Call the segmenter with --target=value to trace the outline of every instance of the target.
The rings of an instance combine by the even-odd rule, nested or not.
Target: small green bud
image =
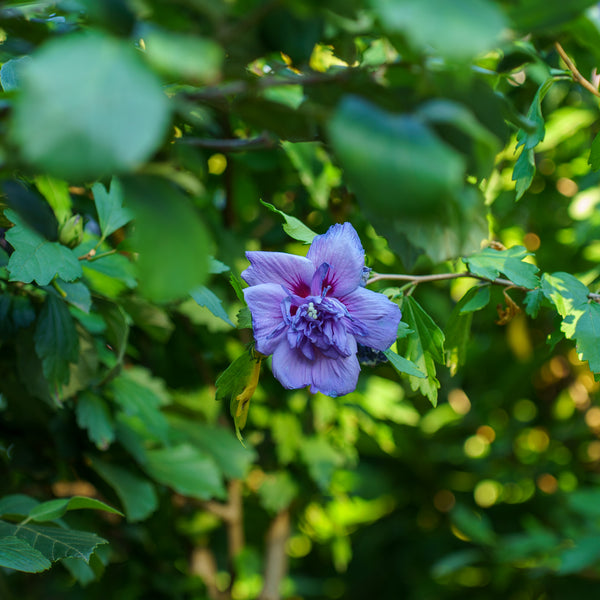
[[[83,221],[80,215],[73,215],[61,226],[59,236],[60,243],[71,248],[73,248],[80,244],[83,238]]]

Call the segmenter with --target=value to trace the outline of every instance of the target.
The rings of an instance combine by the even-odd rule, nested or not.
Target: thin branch
[[[493,280],[482,277],[469,272],[462,272],[460,273],[446,273],[427,275],[393,274],[387,274],[373,273],[371,278],[367,281],[367,285],[380,281],[405,281],[417,285],[420,283],[450,280],[466,277],[476,279],[483,282],[508,287],[525,291],[532,291],[532,288],[517,285],[508,279],[498,278]],[[600,293],[593,293],[589,292],[587,297],[593,302],[600,303]]]
[[[266,536],[267,545],[266,556],[264,581],[263,588],[258,600],[280,600],[280,589],[281,583],[287,572],[288,561],[285,547],[290,534],[290,515],[288,510],[284,510],[278,514],[272,522]]]
[[[232,81],[223,85],[210,86],[191,92],[185,92],[181,95],[190,100],[207,101],[222,99],[229,96],[245,94],[253,92],[282,86],[295,85],[307,86],[339,82],[349,78],[357,69],[350,67],[343,67],[327,73],[316,72],[307,74],[282,77],[274,74],[270,75],[265,75],[249,80]]]
[[[218,570],[216,560],[213,552],[208,548],[200,546],[193,549],[190,559],[190,572],[195,575],[198,575],[203,581],[206,586],[209,600],[230,600],[230,595],[226,592],[221,592],[218,588],[216,583]]]
[[[391,274],[385,274],[373,273],[373,276],[367,281],[367,285],[383,280],[400,281],[406,281],[415,285],[426,282],[441,281],[467,277],[479,280],[488,283],[516,288],[522,290],[529,291],[529,289],[515,284],[509,280],[501,278],[491,280],[474,274],[469,272],[464,272],[460,273],[446,273],[427,275]]]
[[[581,74],[563,48],[559,42],[555,42],[555,47],[564,62],[573,75],[574,79],[578,81],[580,84],[594,95],[600,98],[600,93],[596,87]]]
[[[245,139],[218,139],[191,137],[178,139],[177,143],[203,148],[225,153],[242,152],[250,150],[255,150],[270,149],[277,146],[278,140],[271,136],[267,132],[263,132],[259,136]]]

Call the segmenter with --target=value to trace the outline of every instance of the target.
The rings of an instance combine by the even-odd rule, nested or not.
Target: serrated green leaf
[[[102,183],[96,183],[92,186],[92,190],[100,225],[103,240],[120,228],[130,222],[133,217],[133,213],[122,206],[123,202],[123,194],[121,185],[118,179],[112,178],[108,193]]]
[[[475,289],[476,291],[460,309],[460,313],[463,314],[480,310],[489,304],[491,292],[490,286],[486,284]]]
[[[426,376],[423,372],[418,369],[414,363],[388,348],[384,353],[394,368],[400,373],[404,373],[417,378],[425,378]]]
[[[579,358],[588,362],[590,370],[596,373],[600,373],[600,305],[594,302],[586,303],[575,309],[563,320],[563,324],[561,328],[569,338],[574,338],[576,342],[576,346]]]
[[[535,126],[534,130],[527,131],[521,128],[517,134],[517,148],[523,145],[525,150],[531,150],[544,139],[545,131],[544,119],[541,110],[541,103],[546,94],[555,82],[554,78],[549,77],[539,87],[535,95],[527,115],[527,117]]]
[[[524,150],[521,153],[515,164],[512,177],[512,180],[516,182],[515,186],[516,194],[516,200],[519,200],[531,185],[535,172],[535,167],[534,154],[533,150]]]
[[[181,445],[146,451],[146,462],[143,466],[146,471],[153,479],[172,488],[179,493],[192,497],[206,500],[215,497],[222,498],[226,495],[221,472],[212,458],[189,444],[181,444]]]
[[[210,257],[209,272],[212,274],[219,274],[224,273],[230,271],[229,266],[218,260],[213,257]]]
[[[158,499],[154,485],[146,479],[134,474],[125,468],[103,461],[94,457],[90,457],[91,466],[115,491],[123,506],[128,521],[135,522],[143,520],[150,516],[158,507]]]
[[[64,224],[71,216],[71,209],[72,203],[68,184],[65,180],[56,179],[47,175],[37,175],[34,180],[37,188],[41,194],[45,197],[49,204],[52,208],[59,223]]]
[[[3,213],[15,225],[6,232],[5,236],[15,250],[10,257],[7,268],[10,274],[10,281],[20,281],[26,283],[36,282],[40,285],[47,285],[57,275],[65,281],[72,281],[82,276],[82,268],[73,250],[56,242],[50,242],[28,227],[13,210],[8,209]]]
[[[547,273],[543,274],[541,288],[544,295],[555,305],[558,312],[562,317],[566,317],[574,308],[588,301],[589,289],[575,277],[568,273],[560,272],[556,272],[551,274]]]
[[[22,539],[12,536],[8,536],[0,538],[0,566],[6,568],[14,569],[20,571],[30,573],[37,573],[45,570],[51,567],[51,562],[40,552],[32,547],[29,543]]]
[[[90,385],[96,382],[99,374],[98,371],[99,361],[98,348],[95,340],[91,333],[80,326],[77,327],[79,338],[79,349],[77,362],[69,364],[69,382],[61,388],[59,396],[61,400],[65,400],[84,390],[88,389]]]
[[[85,391],[77,397],[76,412],[76,417],[78,426],[83,429],[87,430],[89,439],[101,450],[106,450],[115,438],[115,426],[107,405],[104,400],[90,391]]]
[[[53,562],[66,557],[73,557],[88,561],[90,556],[98,545],[107,543],[107,541],[93,533],[57,527],[41,525],[32,522],[16,524],[0,521],[0,538],[6,536],[15,536],[28,543],[37,550],[47,559]]]
[[[285,221],[283,228],[286,233],[291,237],[306,244],[310,244],[317,234],[314,232],[298,219],[288,215],[281,211],[271,204],[266,202],[261,199],[260,202],[271,211],[283,217]]]
[[[248,328],[252,328],[252,318],[251,313],[248,307],[244,306],[238,311],[237,316],[237,328],[240,329]]]
[[[489,247],[463,259],[472,273],[476,275],[493,281],[502,273],[508,277],[514,284],[528,288],[536,288],[539,284],[539,278],[534,274],[539,270],[537,266],[521,260],[530,254],[521,246],[515,246],[505,250],[499,251]]]
[[[414,331],[404,339],[398,342],[399,351],[402,347],[402,354],[408,359],[413,362],[422,373],[426,374],[426,378],[415,377],[409,375],[409,382],[412,389],[420,392],[427,397],[434,406],[437,404],[437,391],[440,385],[436,377],[436,370],[435,363],[444,364],[444,334],[431,318],[417,302],[413,297],[407,295],[402,305],[403,319],[409,326]]]
[[[223,307],[222,302],[218,296],[208,288],[206,286],[202,286],[190,292],[191,297],[195,300],[198,305],[205,307],[214,315],[224,321],[229,325],[234,326]]]
[[[78,360],[79,340],[74,321],[65,303],[60,299],[52,295],[48,295],[38,318],[34,336],[36,353],[42,362],[44,375],[52,385],[61,385],[68,382],[69,375],[69,363],[74,363]]]
[[[538,314],[544,299],[544,294],[541,288],[537,288],[530,291],[526,294],[523,302],[525,305],[525,310],[527,315],[533,318],[536,318]]]
[[[67,511],[86,509],[100,510],[111,513],[123,516],[121,512],[103,502],[93,498],[81,496],[74,496],[74,497],[63,499],[56,499],[44,502],[31,509],[28,516],[32,521],[39,522],[50,521],[55,520],[63,516]]]

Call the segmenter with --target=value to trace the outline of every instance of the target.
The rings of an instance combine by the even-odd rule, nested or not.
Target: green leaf
[[[99,545],[107,543],[107,541],[93,533],[51,526],[38,525],[30,522],[17,524],[0,521],[0,538],[7,536],[15,536],[28,543],[48,560],[53,562],[66,557],[73,557],[88,561],[95,548]]]
[[[426,378],[409,376],[409,382],[412,389],[420,392],[427,397],[435,407],[437,403],[437,390],[440,386],[439,382],[436,377],[435,363],[444,364],[444,334],[413,297],[409,296],[404,299],[402,306],[403,320],[408,324],[412,331],[405,339],[398,342],[398,346],[404,349],[402,353],[406,358],[413,362],[420,371],[426,374]]]
[[[415,366],[413,362],[399,355],[391,349],[387,349],[384,353],[394,368],[400,373],[405,373],[414,377],[420,378],[424,378],[427,376]]]
[[[292,501],[296,498],[300,491],[298,484],[287,471],[281,471],[268,474],[257,491],[263,508],[272,513],[276,514],[289,507]]]
[[[451,512],[451,518],[456,527],[465,535],[474,542],[485,545],[493,545],[496,537],[489,520],[485,514],[476,513],[462,505],[456,505]]]
[[[310,475],[322,491],[326,491],[329,487],[333,475],[337,468],[341,467],[345,461],[344,456],[336,449],[331,444],[326,437],[316,436],[311,438],[305,438],[300,449],[302,460],[307,464]]]
[[[169,106],[158,79],[144,64],[131,45],[102,34],[89,31],[85,33],[61,36],[44,44],[22,70],[22,83],[15,104],[10,133],[27,161],[33,166],[54,176],[68,180],[92,180],[112,173],[132,170],[145,161],[158,147],[164,136],[169,120]]]
[[[65,281],[72,281],[82,275],[81,266],[74,251],[56,242],[50,242],[28,227],[15,212],[9,209],[4,212],[5,216],[14,223],[13,227],[6,232],[6,238],[15,249],[9,260],[8,267],[10,275],[10,281],[20,281],[26,283],[36,282],[40,285],[47,285],[57,275]]]
[[[589,365],[590,370],[596,373],[600,373],[600,305],[594,302],[590,302],[579,306],[572,311],[563,321],[561,328],[568,338],[574,338],[576,342],[576,347],[580,360],[587,361]]]
[[[508,277],[515,285],[531,288],[537,287],[540,282],[535,273],[539,270],[537,266],[521,260],[530,254],[521,246],[515,246],[505,250],[498,251],[490,247],[463,259],[467,265],[470,272],[476,275],[493,281],[502,273]]]
[[[100,225],[103,240],[120,228],[127,224],[133,218],[133,214],[127,209],[122,206],[123,200],[123,194],[121,185],[118,179],[112,178],[108,193],[102,183],[96,183],[92,186],[92,190]]]
[[[214,460],[226,478],[243,479],[248,473],[250,467],[257,456],[256,452],[241,445],[230,431],[221,427],[213,426],[178,418],[170,418],[171,426],[185,433],[187,440]]]
[[[69,365],[69,382],[61,388],[59,396],[63,401],[86,389],[97,382],[99,362],[99,356],[96,341],[90,332],[80,326],[77,328],[79,339],[79,349],[77,363]]]
[[[114,489],[122,504],[128,521],[135,522],[144,520],[158,509],[158,499],[154,485],[149,481],[137,475],[122,467],[91,457],[90,460],[92,468]]]
[[[138,417],[151,434],[152,434],[166,443],[168,431],[168,424],[165,417],[160,410],[163,400],[152,387],[131,377],[128,372],[124,372],[113,380],[109,385],[115,401],[122,409],[126,415]]]
[[[14,494],[10,495],[4,496],[0,499],[0,517],[5,515],[22,516],[24,517],[29,514],[30,510],[39,504],[38,501],[24,494]]]
[[[294,143],[283,141],[282,146],[294,167],[298,172],[301,182],[306,188],[317,205],[322,208],[326,208],[332,188],[340,184],[340,170],[332,164],[329,156],[320,142],[298,142]]]
[[[460,309],[461,314],[478,311],[485,307],[489,304],[491,292],[490,285],[484,283],[484,285],[477,287],[475,292],[464,305]]]
[[[78,360],[79,340],[74,321],[65,303],[60,299],[52,295],[48,295],[38,318],[34,336],[36,353],[42,362],[44,375],[52,385],[61,385],[68,382],[69,376],[69,363],[74,363]]]
[[[123,179],[123,190],[135,215],[135,232],[133,242],[135,248],[139,251],[138,270],[140,292],[147,298],[155,302],[165,302],[185,297],[194,289],[203,284],[209,269],[209,236],[190,200],[165,180],[154,177],[139,177]]]
[[[541,289],[546,298],[552,302],[561,316],[565,317],[577,307],[583,304],[587,303],[589,291],[587,287],[571,274],[562,272],[556,272],[551,274],[547,273],[543,274]]]
[[[486,0],[454,0],[449,3],[444,0],[370,0],[372,5],[384,29],[392,34],[400,33],[406,36],[417,49],[428,53],[433,49],[440,54],[450,59],[458,61],[467,61],[475,56],[493,48],[506,24],[506,20],[501,10],[493,3]]]
[[[141,31],[145,44],[146,56],[151,64],[159,71],[167,75],[197,84],[215,82],[220,76],[221,65],[225,56],[223,49],[214,41],[194,35],[188,35],[180,31],[176,32],[170,32],[148,27],[148,31]]]
[[[541,110],[541,104],[544,97],[554,83],[554,78],[547,78],[539,87],[533,100],[527,115],[528,120],[534,124],[534,128],[530,130],[520,129],[517,133],[517,149],[522,145],[523,149],[516,163],[513,171],[512,180],[516,182],[516,200],[519,200],[531,184],[536,171],[534,154],[533,149],[544,139],[545,133],[545,122]]]
[[[435,207],[444,204],[448,196],[462,188],[465,163],[460,154],[440,140],[421,120],[409,115],[398,115],[386,112],[376,106],[356,97],[346,97],[337,108],[329,124],[328,131],[333,148],[344,170],[344,174],[362,204],[390,219],[397,215],[426,217],[432,220],[435,216]]]
[[[39,191],[46,199],[52,208],[59,223],[65,223],[71,216],[71,211],[72,203],[68,183],[63,180],[53,178],[48,175],[39,175],[34,178],[36,186]]]
[[[595,0],[571,0],[567,3],[560,0],[519,0],[511,6],[508,14],[514,27],[525,33],[538,32],[546,30],[553,30],[557,27],[577,17],[587,8],[596,4]]]
[[[70,304],[78,308],[85,313],[89,313],[91,308],[91,293],[86,284],[80,281],[69,283],[57,278],[56,284],[64,294],[64,300]],[[52,288],[44,288],[51,293],[58,293]]]
[[[35,549],[27,542],[14,536],[0,537],[0,566],[28,573],[35,573],[43,571],[51,567],[51,563],[42,553]]]
[[[244,306],[238,311],[237,316],[237,328],[240,329],[248,328],[252,328],[252,318],[251,313],[248,307]]]
[[[577,573],[585,570],[600,562],[600,536],[594,534],[574,539],[575,547],[568,548],[562,552],[560,565],[557,572],[562,575]]]
[[[89,391],[85,391],[77,397],[76,410],[76,417],[78,426],[83,429],[87,430],[89,439],[101,450],[106,450],[115,439],[115,428],[114,423],[106,402],[100,397]]]
[[[588,163],[593,171],[596,171],[600,169],[600,133],[595,136],[593,141],[591,147]]]
[[[523,301],[525,305],[525,311],[527,315],[533,318],[536,318],[538,314],[544,299],[544,294],[541,288],[537,288],[527,292]]]
[[[144,468],[151,477],[157,481],[171,487],[177,492],[187,496],[206,500],[213,497],[223,498],[225,494],[222,478],[222,474],[212,458],[189,444],[183,444],[175,446],[147,451]]]
[[[465,364],[467,357],[467,352],[471,335],[471,325],[473,321],[473,312],[463,313],[462,310],[463,306],[469,302],[477,292],[478,288],[472,287],[457,303],[450,314],[444,333],[446,337],[444,344],[446,351],[446,365],[450,370],[450,375],[455,376],[459,368]]]
[[[274,213],[278,214],[284,218],[285,222],[283,226],[284,231],[291,237],[306,244],[310,244],[317,234],[314,232],[298,219],[287,214],[279,210],[274,206],[260,199],[261,204],[262,204]]]
[[[0,81],[3,91],[7,92],[18,89],[20,85],[22,69],[32,60],[30,56],[22,56],[22,57],[11,59],[5,62],[0,70]]]
[[[85,509],[102,510],[111,513],[123,516],[121,512],[114,508],[96,499],[82,496],[75,496],[67,499],[56,499],[44,502],[31,509],[28,516],[32,520],[36,522],[41,522],[55,520],[61,517],[68,511]]]
[[[228,323],[229,325],[234,326],[223,307],[222,302],[218,296],[208,288],[204,286],[201,286],[190,293],[191,297],[195,300],[198,305],[206,307],[212,314]]]

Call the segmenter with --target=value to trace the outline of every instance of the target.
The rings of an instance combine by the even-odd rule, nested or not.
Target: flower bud
[[[80,215],[73,215],[60,227],[59,238],[60,243],[71,248],[73,248],[80,244],[83,238],[83,221]]]

